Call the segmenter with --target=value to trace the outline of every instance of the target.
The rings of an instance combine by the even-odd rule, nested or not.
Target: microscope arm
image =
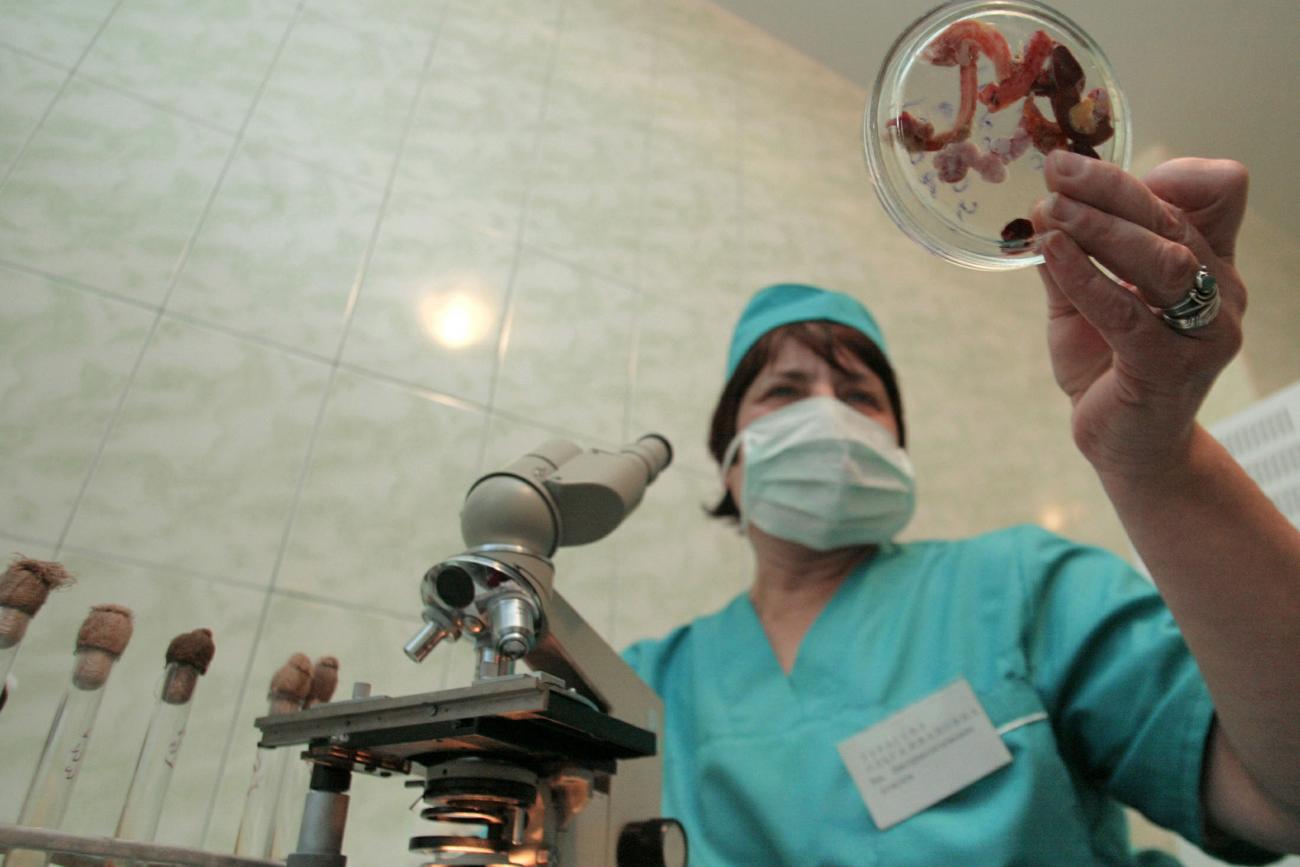
[[[622,719],[655,732],[659,732],[662,704],[658,696],[586,622],[559,593],[553,593],[546,606],[547,628],[524,661],[533,669],[555,675],[606,713],[614,712]]]

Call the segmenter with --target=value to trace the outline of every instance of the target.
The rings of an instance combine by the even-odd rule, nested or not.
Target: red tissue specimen
[[[1005,225],[1001,231],[1001,248],[1008,253],[1022,252],[1029,249],[1031,240],[1035,233],[1032,222],[1025,218],[1016,218]]]
[[[1068,140],[1060,125],[1049,120],[1042,114],[1032,100],[1025,100],[1023,107],[1020,128],[1024,129],[1036,148],[1043,153],[1047,153],[1054,149],[1066,146]]]
[[[905,111],[888,123],[908,153],[935,152],[934,167],[941,182],[958,184],[972,168],[987,182],[998,183],[1006,178],[1006,164],[1022,155],[1030,144],[1045,154],[1060,147],[1098,159],[1095,147],[1112,137],[1109,94],[1099,87],[1084,95],[1085,73],[1072,53],[1041,30],[1033,32],[1019,57],[1013,56],[1004,36],[989,24],[965,19],[946,28],[922,51],[922,59],[936,66],[958,66],[961,100],[952,128],[937,133],[932,124]],[[1012,137],[994,140],[985,152],[969,140],[977,102],[995,114],[1022,100],[1020,123]],[[1027,248],[1034,231],[1029,221],[1021,218],[1008,223],[1003,232],[1003,249],[1014,252]],[[982,54],[990,59],[998,80],[979,87],[978,58]],[[1034,102],[1036,96],[1048,98],[1054,119],[1045,117]]]
[[[953,127],[945,132],[936,135],[932,124],[917,119],[904,110],[897,119],[890,121],[889,125],[897,128],[900,138],[908,152],[939,151],[950,143],[964,141],[969,137],[976,105],[977,69],[973,53],[970,62],[960,65],[961,101]]]
[[[1028,94],[1036,81],[1045,61],[1052,53],[1054,44],[1044,31],[1039,30],[1034,33],[1025,47],[1022,60],[1014,64],[1008,74],[1004,75],[999,71],[1001,79],[998,83],[991,83],[980,89],[978,96],[980,102],[994,112],[999,111],[1011,105]]]
[[[1071,142],[1092,147],[1109,139],[1113,134],[1109,116],[1109,99],[1104,90],[1098,89],[1083,98],[1084,72],[1072,54],[1065,46],[1056,45],[1051,52],[1051,63],[1036,80],[1034,92],[1043,91],[1050,101],[1056,121]]]

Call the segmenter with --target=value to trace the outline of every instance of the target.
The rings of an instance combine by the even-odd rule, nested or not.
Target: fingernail
[[[1037,236],[1038,249],[1048,258],[1055,259],[1061,258],[1064,254],[1063,237],[1059,231],[1052,230],[1043,233]]]
[[[1052,217],[1060,221],[1070,221],[1079,215],[1081,209],[1079,204],[1073,200],[1058,193],[1053,193],[1049,205],[1049,211]]]
[[[1086,162],[1086,158],[1058,148],[1050,153],[1049,157],[1054,171],[1061,177],[1070,177],[1080,174],[1083,170]]]

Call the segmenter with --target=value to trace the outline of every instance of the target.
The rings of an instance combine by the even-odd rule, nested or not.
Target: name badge
[[[878,829],[886,830],[1011,762],[1012,758],[967,681],[962,678],[838,744],[839,752]]]

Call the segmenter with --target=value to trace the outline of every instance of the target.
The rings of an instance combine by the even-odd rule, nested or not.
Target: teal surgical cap
[[[823,320],[842,324],[855,329],[869,338],[887,355],[883,334],[875,319],[865,306],[851,296],[807,285],[787,283],[768,286],[755,294],[742,313],[733,333],[727,360],[726,378],[730,379],[743,357],[760,338],[773,329],[796,322]]]

